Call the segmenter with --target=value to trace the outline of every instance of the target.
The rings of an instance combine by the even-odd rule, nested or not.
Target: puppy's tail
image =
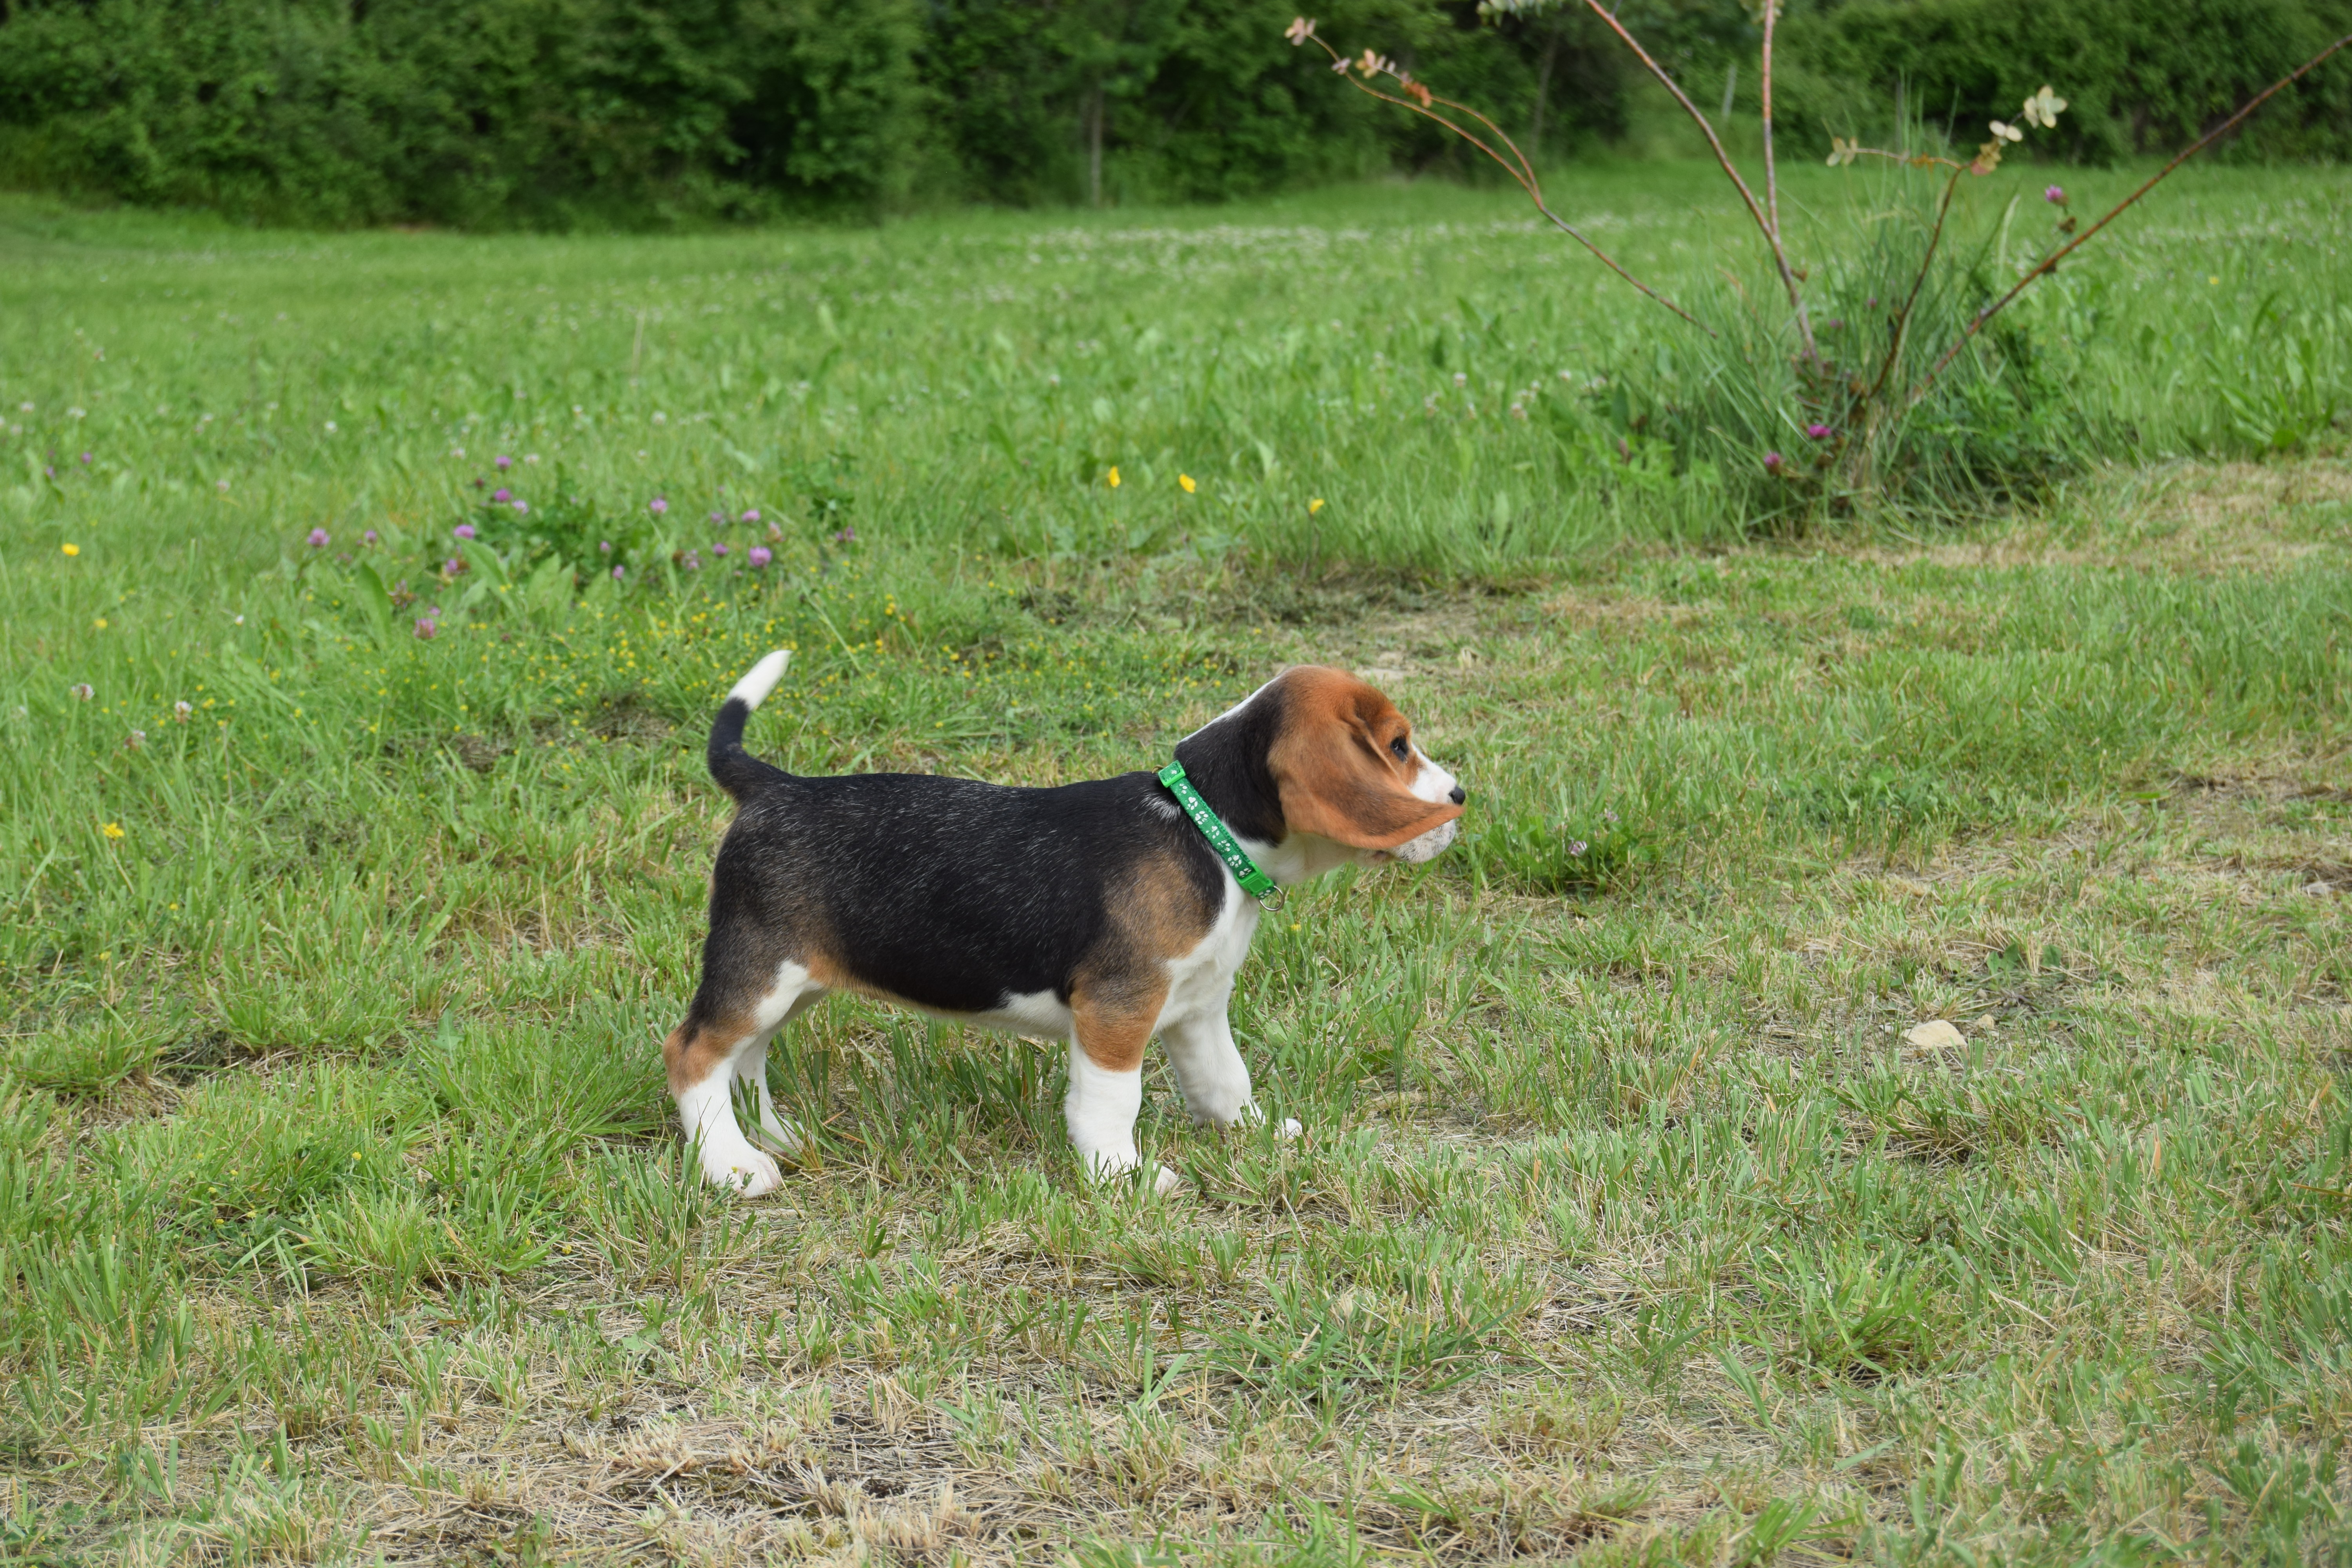
[[[748,753],[740,744],[749,716],[772,691],[783,674],[790,658],[790,651],[779,649],[764,657],[731,688],[714,721],[708,744],[707,763],[715,781],[739,801],[763,785],[783,780],[790,776]]]

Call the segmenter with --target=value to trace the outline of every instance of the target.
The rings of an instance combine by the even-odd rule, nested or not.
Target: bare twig
[[[1866,401],[1874,405],[1894,370],[1906,340],[1910,321],[1938,245],[1964,165],[1955,164],[1940,201],[1928,242],[1912,286],[1895,319],[1895,323],[1884,364],[1866,395]]]
[[[1353,88],[1369,96],[1405,109],[1444,127],[1497,163],[1521,186],[1540,214],[1632,287],[1682,319],[1714,336],[1713,330],[1635,276],[1549,208],[1529,159],[1507,134],[1476,109],[1430,93],[1426,88],[1391,69],[1416,98],[1426,97],[1426,103],[1386,93],[1347,73],[1349,63],[1320,37],[1311,36]],[[1433,105],[1443,105],[1476,120],[1510,154],[1507,157],[1475,133],[1437,111]]]
[[[1583,0],[1590,10],[1626,45],[1675,100],[1701,131],[1727,177],[1731,180],[1766,239],[1789,298],[1806,357],[1817,363],[1819,357],[1799,283],[1788,261],[1777,228],[1727,155],[1712,124],[1671,76],[1599,0]]]
[[[2029,286],[2055,268],[2060,260],[2077,248],[2137,202],[2179,166],[2238,126],[2267,100],[2352,43],[2352,35],[2346,35],[2250,100],[2234,114],[2177,154],[2169,163],[2076,237],[2050,254],[1994,302],[1980,311],[1908,395],[1905,406],[1916,405],[1941,374],[1990,320],[2019,297]]]
[[[1781,232],[1778,202],[1776,161],[1774,156],[1772,93],[1774,30],[1780,0],[1764,0],[1760,59],[1760,119],[1763,158],[1766,176],[1768,214],[1772,235],[1777,245]]]
[[[1637,278],[1550,209],[1544,197],[1531,163],[1511,139],[1482,113],[1469,106],[1432,95],[1432,101],[1469,115],[1486,126],[1511,152],[1524,173],[1517,176],[1537,210],[1564,234],[1570,237],[1631,286],[1691,324],[1715,337],[1715,331]],[[1435,120],[1439,117],[1409,102],[1405,106]],[[1476,139],[1465,135],[1465,139],[1478,146]]]

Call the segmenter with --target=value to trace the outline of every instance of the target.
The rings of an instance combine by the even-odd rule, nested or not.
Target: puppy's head
[[[1279,716],[1265,758],[1287,828],[1324,838],[1358,852],[1360,860],[1425,862],[1453,844],[1465,795],[1452,774],[1436,764],[1413,742],[1410,722],[1382,693],[1344,671],[1322,667],[1297,667],[1284,672],[1274,684]]]

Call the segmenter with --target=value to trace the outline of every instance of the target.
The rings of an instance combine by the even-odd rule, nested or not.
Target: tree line
[[[971,201],[1022,205],[1214,200],[1390,171],[1474,174],[1453,142],[1419,121],[1339,87],[1320,53],[1286,47],[1281,31],[1301,0],[0,0],[0,184],[149,204],[205,206],[251,219],[337,225],[416,221],[475,227],[647,226]],[[1895,110],[1967,138],[2047,79],[2074,102],[2068,154],[2099,162],[2184,142],[2348,25],[2347,0],[1797,0],[1786,15],[1776,102],[1784,144],[1881,126]],[[1474,0],[1341,0],[1315,9],[1325,37],[1381,50],[1557,161],[1618,143],[1643,113],[1645,80],[1580,4],[1533,15],[1485,17]],[[1752,110],[1754,89],[1733,62],[1752,49],[1754,19],[1741,0],[1627,0],[1616,11],[1691,83],[1718,83],[1724,103]],[[2352,89],[2336,71],[2264,114],[2235,148],[2247,158],[2335,158],[2352,149]]]

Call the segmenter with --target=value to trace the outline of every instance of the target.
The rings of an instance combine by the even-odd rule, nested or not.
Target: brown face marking
[[[1391,849],[1461,816],[1462,807],[1448,801],[1430,802],[1412,795],[1411,785],[1420,764],[1411,747],[1410,724],[1384,694],[1340,670],[1305,666],[1283,676],[1281,729],[1266,758],[1287,826],[1361,849]],[[1406,742],[1407,757],[1400,761],[1392,748],[1400,741]]]

